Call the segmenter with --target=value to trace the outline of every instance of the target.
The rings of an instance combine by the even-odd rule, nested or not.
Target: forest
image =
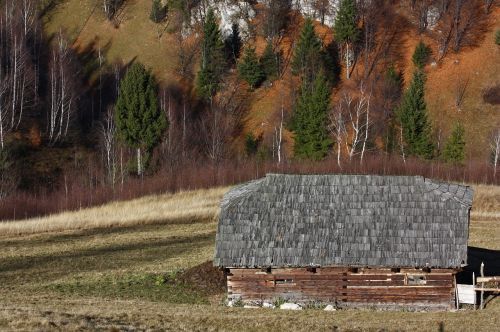
[[[81,1],[89,6],[84,16],[73,0],[0,0],[0,221],[43,215],[156,193],[234,184],[263,176],[266,172],[301,173],[353,173],[419,175],[459,182],[500,184],[500,33],[498,4],[493,0],[274,0],[252,1],[220,0],[109,0]],[[82,24],[60,20],[71,13],[82,18]]]

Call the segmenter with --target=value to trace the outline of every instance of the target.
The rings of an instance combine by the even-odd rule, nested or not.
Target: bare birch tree
[[[371,95],[366,94],[362,86],[360,89],[360,96],[355,100],[350,94],[345,93],[341,102],[344,103],[343,109],[345,110],[346,114],[347,130],[351,132],[348,139],[345,142],[346,149],[350,160],[357,154],[361,154],[361,158],[363,158],[366,148],[366,144],[368,140],[370,123],[370,101]]]
[[[114,111],[112,107],[110,107],[104,120],[101,124],[101,134],[102,146],[104,154],[104,164],[106,171],[108,182],[114,187],[116,181],[117,169],[117,157],[116,134],[116,129],[113,117]]]
[[[18,1],[8,0],[0,4],[0,126],[0,147],[3,148],[6,135],[12,131],[17,130],[22,121],[27,109],[33,108],[36,102],[36,82],[33,64],[30,54],[30,44],[36,42],[36,36],[33,36],[33,32],[36,28],[37,11],[33,0],[24,0]]]
[[[277,163],[280,164],[282,160],[282,153],[283,137],[283,133],[284,111],[284,105],[282,100],[281,107],[281,113],[279,125],[274,126],[274,139],[273,146],[277,147],[276,148],[276,151]]]
[[[67,135],[70,124],[76,110],[76,101],[77,97],[74,85],[75,79],[72,69],[73,61],[72,57],[73,55],[62,33],[58,33],[56,46],[52,49],[49,67],[49,76],[50,106],[48,107],[47,130],[47,135],[49,144],[54,144],[62,140]]]
[[[500,157],[500,128],[499,128],[494,131],[490,145],[491,151],[491,159],[494,171],[494,177],[496,178],[497,169]]]
[[[344,116],[344,112],[345,114],[344,107],[347,105],[341,101],[341,102],[334,107],[333,111],[330,115],[330,124],[329,128],[331,132],[335,139],[337,159],[337,165],[342,169],[341,162],[341,154],[342,146],[347,138],[346,122]]]
[[[6,110],[3,103],[4,101],[5,94],[7,89],[6,85],[4,81],[5,80],[2,76],[2,69],[0,65],[0,150],[3,150],[5,145],[4,140],[5,142],[4,134],[7,130],[5,116],[6,118]]]

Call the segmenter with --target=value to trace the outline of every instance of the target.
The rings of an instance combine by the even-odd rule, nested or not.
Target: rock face
[[[307,0],[292,0],[292,9],[299,11],[304,17],[310,17],[316,20],[321,22],[323,20],[324,24],[330,27],[333,27],[335,19],[335,14],[338,9],[339,4],[339,0],[330,0],[329,5],[325,12],[324,11],[323,16],[318,8],[314,6],[315,1]]]
[[[302,310],[302,309],[298,304],[292,303],[285,303],[280,306],[280,309],[289,310]]]
[[[223,0],[209,0],[206,2],[201,2],[191,10],[191,27],[203,21],[208,9],[212,8],[220,20],[220,27],[221,33],[224,38],[228,37],[232,33],[232,24],[238,24],[240,35],[244,40],[248,38],[249,34],[249,23],[256,15],[255,9],[249,2],[245,1]],[[335,15],[339,4],[339,0],[330,0],[328,7],[323,13],[315,6],[315,2],[311,0],[291,0],[291,9],[299,12],[305,17],[310,17],[319,21],[323,21],[325,25],[332,27],[334,23]],[[272,0],[257,0],[257,2],[266,5]],[[191,29],[186,29],[185,35],[191,33]]]
[[[209,8],[212,8],[217,16],[220,20],[219,24],[222,36],[226,39],[232,32],[232,24],[238,24],[240,35],[245,40],[248,36],[248,21],[255,17],[255,12],[253,8],[249,3],[244,1],[216,0],[209,0],[205,6],[201,2],[199,6],[194,7],[191,13],[191,24],[194,25],[198,22],[202,22]]]

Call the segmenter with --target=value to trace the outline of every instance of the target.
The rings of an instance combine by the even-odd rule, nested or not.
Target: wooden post
[[[484,282],[482,282],[481,285],[482,290],[481,291],[480,307],[481,311],[484,307],[484,298],[483,300],[484,294]],[[484,277],[484,262],[482,262],[480,267],[480,271],[481,277]]]
[[[474,290],[474,310],[477,310],[476,299],[477,301],[477,294]],[[475,283],[475,272],[473,272],[472,281],[472,282],[474,289],[476,288]]]

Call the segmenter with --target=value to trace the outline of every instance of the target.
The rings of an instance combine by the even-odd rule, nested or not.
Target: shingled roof
[[[327,175],[297,175],[269,174],[264,178],[250,182],[230,190],[223,198],[216,240],[214,265],[224,267],[250,267],[358,266],[377,267],[417,267],[456,268],[467,261],[467,249],[469,214],[474,192],[470,187],[439,182],[418,176]]]

